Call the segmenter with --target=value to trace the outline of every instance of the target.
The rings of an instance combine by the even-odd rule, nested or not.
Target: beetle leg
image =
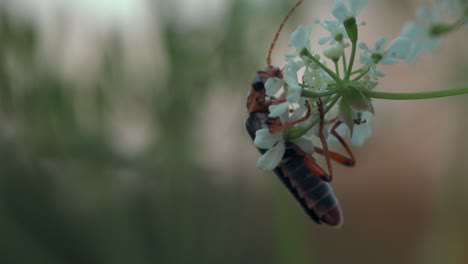
[[[328,181],[331,181],[333,177],[332,164],[331,166],[330,156],[330,152],[328,149],[328,145],[325,137],[323,133],[323,131],[325,124],[325,114],[323,110],[323,104],[319,96],[317,99],[317,106],[319,114],[320,119],[319,126],[319,137],[322,144],[323,149],[322,154],[324,157],[326,161],[328,170]]]
[[[334,161],[346,166],[351,167],[353,167],[355,164],[355,160],[351,158],[345,156],[339,153],[333,151],[329,151],[328,150],[330,159],[334,160]],[[323,156],[324,150],[318,147],[314,147],[314,151],[319,154]]]
[[[334,125],[331,130],[330,133],[339,141],[346,151],[349,156],[347,159],[348,159],[349,163],[349,165],[344,163],[339,162],[344,165],[350,166],[354,166],[355,162],[355,158],[349,146],[346,142],[341,135],[340,136],[336,130],[341,124],[342,122],[338,120]],[[357,122],[362,123],[364,123],[365,122],[359,121]],[[341,156],[344,158],[347,158],[343,156]]]
[[[328,182],[332,181],[332,177],[328,174],[326,172],[316,161],[312,156],[312,155],[308,153],[304,153],[304,162],[306,166],[312,173],[313,174],[318,177],[322,180]]]
[[[331,181],[331,177],[329,175],[317,162],[311,154],[306,152],[303,150],[298,146],[293,144],[293,146],[295,150],[299,155],[303,156],[304,162],[309,171],[314,175],[322,180],[327,182]]]

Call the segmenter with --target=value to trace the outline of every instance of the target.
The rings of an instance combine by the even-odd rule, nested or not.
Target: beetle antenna
[[[267,59],[267,65],[270,66],[271,66],[271,55],[276,42],[279,37],[279,35],[281,32],[285,23],[291,15],[296,9],[303,1],[304,0],[299,0],[296,4],[289,12],[280,25],[271,44],[268,54]]]

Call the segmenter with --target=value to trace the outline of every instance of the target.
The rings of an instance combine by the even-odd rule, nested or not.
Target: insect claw
[[[320,179],[326,182],[330,182],[332,180],[330,176],[328,175],[324,175],[320,177]]]
[[[367,120],[357,119],[355,119],[354,121],[355,125],[356,123],[357,125],[366,123]]]

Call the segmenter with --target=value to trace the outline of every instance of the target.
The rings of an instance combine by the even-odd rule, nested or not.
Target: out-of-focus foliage
[[[209,25],[198,30],[180,25],[174,10],[160,10],[154,5],[154,15],[165,12],[174,12],[173,16],[166,13],[163,20],[157,20],[163,38],[154,40],[155,44],[163,47],[166,58],[166,75],[156,80],[151,73],[143,80],[126,76],[122,47],[119,43],[123,33],[115,32],[104,43],[105,48],[99,60],[97,80],[85,85],[67,80],[57,70],[40,60],[38,28],[31,21],[18,19],[3,9],[0,15],[0,125],[0,252],[0,263],[206,263],[275,262],[275,244],[263,242],[271,240],[269,231],[273,225],[270,221],[258,222],[262,214],[255,206],[241,208],[246,204],[259,199],[255,193],[245,194],[237,184],[226,190],[217,189],[207,176],[211,172],[197,166],[193,161],[195,114],[210,90],[226,88],[213,86],[217,82],[231,81],[243,95],[249,87],[249,81],[257,68],[256,62],[267,53],[256,54],[249,49],[248,30],[257,18],[268,19],[268,12],[281,14],[287,4],[273,4],[267,9],[252,16],[248,1],[231,1],[227,12],[218,25]],[[138,105],[151,122],[158,125],[158,137],[150,140],[144,151],[136,155],[126,155],[116,150],[108,124],[116,107],[125,112],[125,107]],[[134,84],[147,86],[142,94],[133,92]],[[86,117],[82,113],[83,93],[87,93],[85,105]],[[297,259],[306,253],[291,251]],[[126,104],[116,104],[121,96]],[[265,33],[259,32],[255,35],[262,39]],[[260,43],[252,43],[256,48]]]

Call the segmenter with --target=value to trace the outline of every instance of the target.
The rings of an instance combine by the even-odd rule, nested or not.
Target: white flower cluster
[[[328,31],[329,35],[318,39],[318,44],[331,46],[324,51],[323,56],[334,63],[333,69],[326,66],[326,61],[321,60],[321,56],[311,49],[310,35],[312,31],[312,25],[300,26],[291,34],[289,46],[295,47],[295,52],[285,55],[286,63],[282,72],[283,79],[272,77],[265,82],[266,93],[272,103],[269,109],[269,117],[279,119],[284,126],[303,117],[306,112],[305,102],[310,101],[312,114],[308,119],[291,127],[277,130],[263,129],[257,131],[254,143],[259,148],[267,150],[259,160],[257,166],[262,169],[269,170],[274,169],[282,159],[286,148],[285,143],[289,141],[294,143],[307,153],[313,153],[312,137],[318,135],[318,125],[320,121],[326,125],[323,133],[329,141],[337,140],[327,130],[336,125],[336,132],[343,136],[350,136],[352,145],[362,145],[371,134],[370,124],[373,113],[371,101],[365,94],[376,86],[378,79],[384,77],[384,73],[376,67],[383,64],[393,64],[400,60],[411,62],[425,49],[432,50],[437,46],[439,39],[430,34],[429,28],[438,23],[438,16],[422,8],[419,15],[425,23],[413,22],[406,24],[400,34],[387,45],[387,37],[383,36],[378,38],[371,47],[357,39],[358,26],[365,24],[356,22],[356,18],[367,4],[367,0],[349,0],[349,9],[342,0],[337,0],[331,10],[336,20],[314,21]],[[453,9],[456,1],[466,9],[466,1],[461,0],[444,2]],[[353,69],[357,48],[362,51],[359,57],[360,67]],[[301,131],[291,138],[288,128]],[[325,120],[320,120],[319,110],[326,114]],[[323,108],[319,109],[318,101]]]
[[[404,26],[400,34],[407,37],[411,40],[411,44],[409,53],[406,59],[408,63],[413,63],[420,54],[425,51],[434,52],[436,48],[440,45],[441,40],[441,36],[455,29],[460,26],[468,23],[468,0],[435,0],[436,4],[435,8],[423,7],[419,8],[416,13],[418,18],[416,21],[407,22]],[[456,23],[446,23],[443,18],[443,13],[447,13],[449,17],[457,19]]]

